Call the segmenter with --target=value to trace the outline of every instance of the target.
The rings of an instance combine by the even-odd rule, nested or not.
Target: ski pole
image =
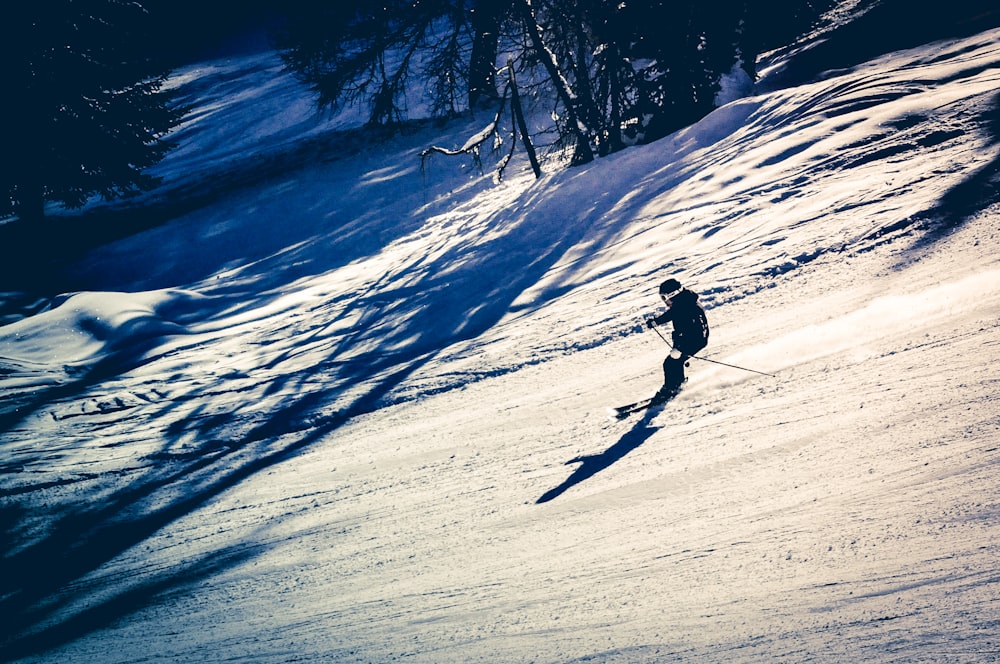
[[[773,374],[731,364],[708,358],[701,357],[694,355],[693,358],[729,367],[770,377],[777,378],[777,376]]]
[[[691,355],[692,358],[714,363],[736,369],[776,378],[776,375],[727,363],[708,358],[700,357],[696,355]],[[652,328],[667,345],[671,347],[671,350],[675,350],[670,342],[660,331],[657,326],[653,325]]]
[[[658,327],[655,323],[650,326],[660,337],[667,345],[671,347],[671,351],[673,349],[672,345],[660,331]]]

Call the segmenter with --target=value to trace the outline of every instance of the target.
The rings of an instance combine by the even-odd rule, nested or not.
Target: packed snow
[[[237,661],[442,662],[999,661],[1000,657],[1000,270],[996,164],[1000,154],[1000,30],[889,55],[793,88],[765,91],[729,102],[697,124],[665,139],[565,171],[550,163],[539,181],[522,162],[498,184],[462,159],[434,157],[421,169],[420,151],[431,145],[460,145],[484,123],[474,118],[370,142],[352,115],[320,117],[271,53],[209,63],[179,71],[172,83],[195,108],[175,137],[181,146],[156,167],[165,187],[149,197],[200,197],[203,203],[159,226],[94,250],[71,268],[75,291],[56,297],[46,311],[0,327],[0,376],[3,659],[39,662]],[[689,382],[673,403],[620,422],[607,419],[605,409],[653,394],[667,344],[642,324],[660,309],[655,287],[671,275],[700,294],[713,328],[709,346],[688,368]]]

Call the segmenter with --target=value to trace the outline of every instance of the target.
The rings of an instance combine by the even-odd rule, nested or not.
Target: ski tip
[[[620,421],[628,417],[629,413],[628,412],[624,412],[618,408],[608,407],[607,412],[608,419],[611,421]]]

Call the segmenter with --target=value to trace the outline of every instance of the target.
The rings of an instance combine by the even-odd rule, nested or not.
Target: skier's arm
[[[672,309],[668,309],[667,311],[662,314],[658,316],[647,319],[647,326],[651,327],[654,325],[662,325],[667,322],[671,321],[673,318],[673,313]]]

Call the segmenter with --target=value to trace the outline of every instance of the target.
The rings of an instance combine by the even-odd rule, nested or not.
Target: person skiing
[[[684,367],[689,359],[707,346],[709,335],[709,326],[704,310],[698,303],[699,295],[685,288],[675,279],[671,278],[663,282],[659,287],[659,295],[668,308],[663,314],[646,319],[647,327],[651,328],[668,322],[672,323],[672,349],[663,362],[664,384],[652,399],[652,404],[662,404],[676,396],[685,380]]]

